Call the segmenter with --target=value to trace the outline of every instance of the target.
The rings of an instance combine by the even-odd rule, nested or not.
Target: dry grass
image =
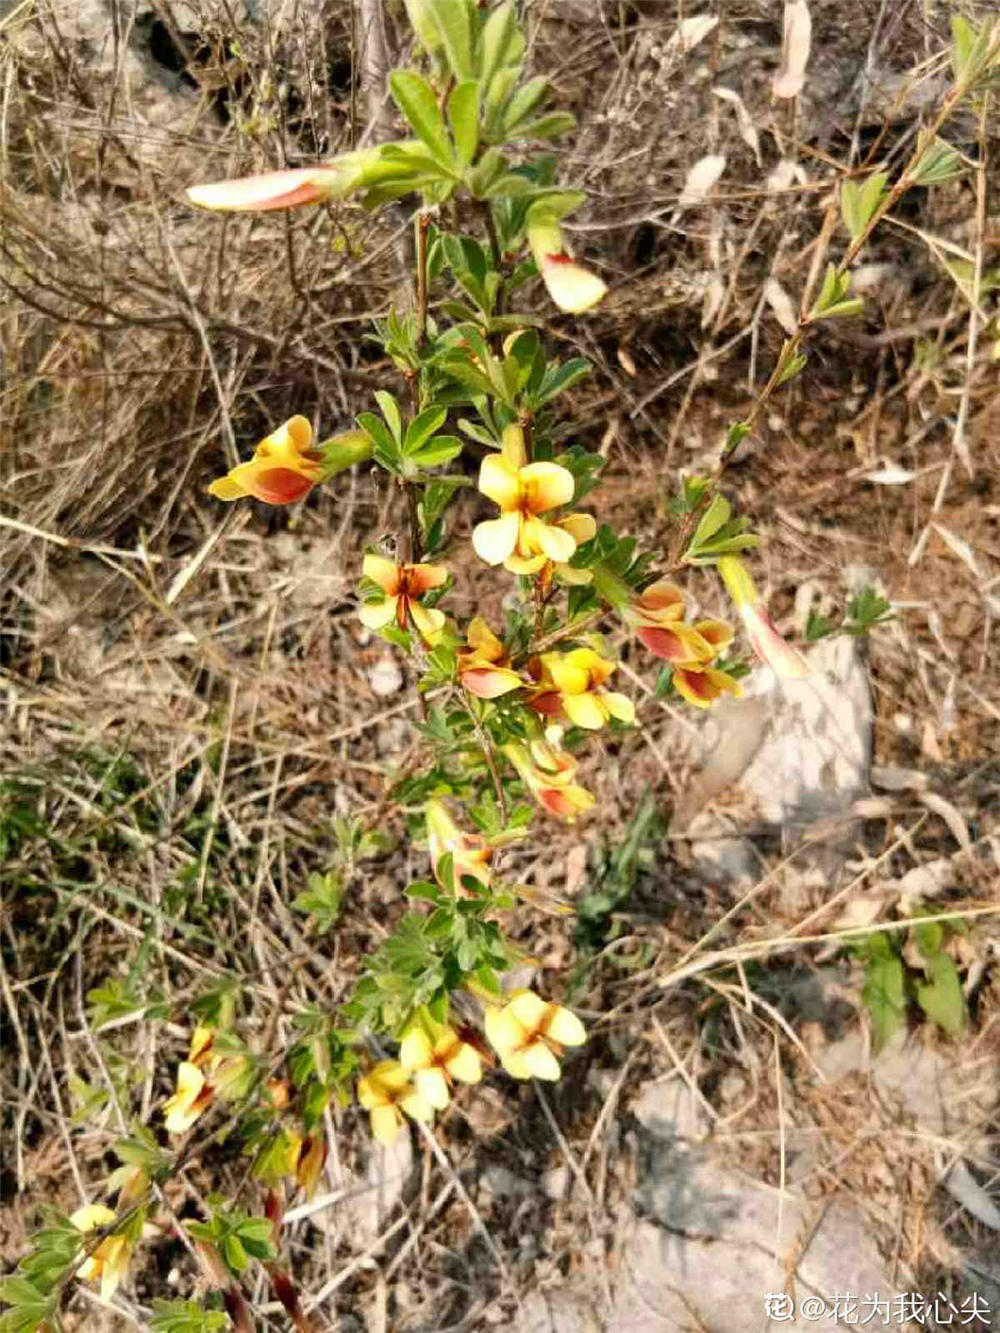
[[[3,1257],[21,1254],[42,1201],[70,1209],[99,1190],[123,1116],[151,1114],[185,1045],[191,1000],[235,972],[246,1038],[283,1049],[298,1011],[336,1004],[398,910],[400,886],[425,867],[406,845],[353,882],[342,927],[318,940],[289,907],[309,871],[330,865],[334,814],[384,821],[387,777],[414,762],[413,694],[374,692],[383,646],[362,639],[351,596],[363,546],[396,529],[395,497],[364,472],[291,515],[249,506],[222,514],[203,487],[278,420],[303,411],[322,432],[345,424],[394,373],[362,336],[400,291],[397,214],[375,221],[355,209],[221,222],[179,202],[185,184],[332,153],[364,135],[364,108],[354,78],[361,37],[346,0],[281,5],[269,26],[207,1],[118,13],[118,32],[97,49],[78,34],[87,11],[40,0],[13,7],[0,22],[2,459],[0,537],[3,995],[10,1052],[3,1069]],[[622,937],[578,973],[573,1000],[596,1021],[584,1076],[540,1098],[499,1079],[448,1113],[437,1136],[447,1159],[420,1144],[418,1181],[377,1245],[359,1243],[350,1211],[335,1207],[296,1223],[289,1252],[323,1327],[476,1329],[509,1317],[527,1288],[594,1267],[637,1166],[621,1128],[637,1084],[679,1069],[701,1091],[740,1162],[773,1177],[792,1128],[818,1143],[807,1191],[858,1196],[909,1283],[942,1281],[957,1244],[988,1252],[988,1231],[943,1200],[940,1149],[859,1083],[846,1101],[815,1083],[809,1043],[825,1038],[779,996],[799,969],[813,968],[842,904],[814,885],[790,915],[783,885],[796,863],[768,873],[743,903],[685,868],[683,841],[665,841],[621,915]],[[771,278],[796,302],[839,236],[833,230],[833,181],[870,152],[896,166],[945,80],[946,7],[869,0],[844,25],[840,4],[814,2],[814,57],[801,106],[769,102],[780,37],[770,4],[731,0],[715,33],[686,58],[670,48],[673,4],[581,5],[540,1],[529,8],[535,61],[582,120],[568,164],[594,196],[573,237],[610,274],[614,295],[586,321],[549,320],[549,338],[595,361],[566,429],[608,455],[604,513],[651,544],[663,541],[678,469],[702,467],[771,364],[784,334],[763,294]],[[998,174],[988,171],[977,207],[975,175],[910,200],[866,255],[868,314],[816,337],[807,374],[781,397],[731,481],[742,505],[758,518],[772,603],[789,625],[843,597],[844,570],[865,566],[903,613],[870,643],[877,762],[922,770],[967,822],[972,851],[906,790],[870,818],[856,861],[857,892],[880,891],[918,863],[953,859],[942,906],[970,911],[977,960],[973,1031],[947,1050],[995,1075],[1000,1002],[996,965],[1000,689],[993,636],[1000,606],[1000,407],[988,336],[970,349],[970,301],[942,268],[946,242],[997,264]],[[593,746],[605,835],[615,838],[647,785],[671,808],[690,776],[672,716],[649,699],[640,710],[648,744]],[[152,1295],[187,1292],[195,1271],[166,1227],[116,1326],[139,1328]],[[580,878],[579,835],[548,829],[515,862],[517,876],[555,894]],[[565,919],[527,908],[514,931],[558,986],[578,962]],[[241,1162],[206,1150],[172,1184],[168,1206],[183,1215],[242,1178]],[[362,1194],[367,1137],[353,1110],[337,1111],[328,1189]],[[498,1166],[528,1179],[565,1160],[586,1185],[565,1201],[492,1189]],[[704,205],[678,207],[687,168],[708,151],[727,156],[726,176]],[[460,612],[498,596],[494,581],[457,557]],[[147,63],[150,24],[188,53],[185,78]],[[100,1026],[84,997],[112,976],[126,987],[120,1016]],[[982,1180],[996,1170],[996,1122],[976,1124]],[[759,135],[760,163],[734,108],[712,90],[735,89]],[[66,1327],[97,1327],[97,1306],[75,1294]],[[843,992],[858,1006],[857,966],[836,954]],[[83,1118],[75,1076],[109,1096]],[[766,188],[782,160],[798,161],[806,177]],[[891,464],[914,474],[905,486],[865,480]],[[976,122],[962,117],[955,141],[975,153]],[[626,666],[649,686],[649,669],[621,644]],[[1000,154],[995,118],[985,143],[991,164]],[[154,1002],[164,1021],[139,1021]]]

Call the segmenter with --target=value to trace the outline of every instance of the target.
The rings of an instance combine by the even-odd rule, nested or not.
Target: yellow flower
[[[509,658],[501,642],[482,618],[477,616],[470,623],[467,633],[468,647],[458,650],[458,674],[461,684],[470,693],[482,699],[493,699],[520,687],[524,683],[518,673],[509,666]]]
[[[389,1147],[394,1142],[403,1123],[403,1113],[416,1121],[429,1122],[433,1117],[433,1107],[417,1090],[406,1071],[398,1061],[386,1060],[378,1064],[358,1082],[358,1099],[363,1109],[369,1111],[373,1136],[382,1144]]]
[[[516,423],[505,428],[501,453],[488,455],[481,464],[478,489],[500,507],[500,518],[479,523],[473,531],[473,546],[479,556],[490,565],[502,564],[511,572],[522,575],[537,573],[549,561],[559,564],[567,562],[575,552],[578,543],[572,533],[555,521],[549,522],[541,516],[570,502],[575,490],[575,480],[568,470],[552,462],[526,463],[523,431]]]
[[[359,619],[368,629],[379,630],[386,628],[394,619],[399,629],[405,629],[409,618],[425,640],[432,644],[446,624],[445,614],[435,608],[424,607],[417,599],[426,591],[442,586],[447,578],[447,571],[443,566],[431,564],[399,564],[385,557],[370,553],[365,555],[362,568],[364,576],[373,581],[385,595],[381,601],[363,603],[359,610]]]
[[[739,698],[742,694],[742,689],[737,680],[725,671],[705,665],[696,665],[688,666],[678,665],[673,668],[672,681],[679,694],[689,702],[697,707],[708,708],[725,692]]]
[[[550,813],[573,822],[577,816],[590,810],[595,804],[595,799],[587,790],[573,781],[578,763],[569,754],[555,750],[547,741],[537,740],[531,743],[530,750],[521,743],[512,743],[503,747],[504,752],[541,806]]]
[[[573,724],[588,729],[598,729],[612,717],[627,723],[634,722],[635,715],[633,703],[621,693],[604,690],[603,685],[615,669],[615,664],[604,659],[591,648],[581,647],[564,654],[544,653],[541,660],[546,679],[551,682],[553,688],[532,701],[534,707],[545,713],[561,712]]]
[[[463,877],[468,876],[480,882],[484,889],[488,889],[491,882],[489,864],[494,851],[480,835],[467,834],[457,826],[442,801],[432,797],[427,803],[425,812],[430,856],[435,875],[440,881],[439,864],[444,856],[450,854],[452,858],[454,889],[459,892],[466,892],[462,883]]]
[[[540,274],[552,299],[561,310],[579,314],[597,304],[607,292],[606,284],[596,274],[575,262],[567,251],[560,226],[541,207],[540,211],[531,210],[527,227],[528,242]]]
[[[808,666],[801,654],[782,637],[765,611],[751,576],[742,560],[736,556],[722,556],[717,561],[719,572],[725,583],[728,591],[741,616],[752,648],[757,657],[779,676],[785,678],[802,678],[810,674]]]
[[[409,1028],[403,1037],[400,1047],[400,1064],[411,1077],[419,1095],[433,1108],[440,1110],[447,1106],[450,1096],[450,1087],[453,1080],[471,1084],[479,1082],[482,1076],[482,1066],[479,1052],[450,1026],[438,1024],[425,1015],[420,1021]]]
[[[567,515],[556,521],[555,525],[570,535],[579,547],[595,538],[597,527],[596,521],[591,515],[580,512]],[[580,586],[592,582],[593,574],[590,569],[576,568],[566,562],[556,562],[553,567],[554,574],[561,583],[571,586]]]
[[[184,1133],[194,1124],[212,1100],[212,1090],[207,1085],[205,1076],[197,1066],[189,1062],[183,1062],[178,1066],[176,1091],[164,1104],[163,1111],[167,1132],[174,1134]]]
[[[132,1247],[125,1237],[120,1235],[110,1235],[100,1242],[94,1250],[83,1262],[77,1270],[77,1276],[86,1281],[101,1279],[101,1299],[106,1301],[110,1299],[127,1269]],[[112,1210],[100,1204],[91,1204],[78,1208],[68,1219],[75,1228],[85,1234],[91,1231],[104,1228],[114,1223],[117,1217]]]
[[[305,417],[298,415],[291,418],[257,445],[251,460],[232,469],[226,476],[211,483],[208,492],[218,499],[228,502],[249,496],[273,505],[286,505],[302,500],[314,486],[350,466],[371,456],[373,444],[363,432],[354,430],[343,432],[314,447],[312,426]]]
[[[563,1047],[582,1045],[586,1040],[586,1032],[580,1020],[569,1010],[554,1003],[546,1002],[529,989],[514,991],[506,1006],[488,1008],[485,1015],[486,1035],[498,1054],[505,1070],[516,1079],[538,1078],[553,1081],[560,1077],[561,1071],[558,1058]]]

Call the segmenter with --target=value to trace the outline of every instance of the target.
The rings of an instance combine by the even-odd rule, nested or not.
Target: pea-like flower
[[[780,677],[794,679],[809,676],[809,668],[803,656],[783,638],[766,612],[748,569],[738,556],[721,556],[717,563],[719,572],[742,619],[752,648],[757,657]]]
[[[706,665],[693,665],[687,666],[675,665],[672,675],[673,683],[679,694],[690,703],[697,707],[709,708],[724,692],[739,698],[742,692],[737,680],[726,671]]]
[[[404,1121],[404,1114],[417,1121],[430,1122],[433,1117],[433,1107],[418,1091],[408,1073],[397,1060],[386,1060],[378,1064],[365,1076],[358,1081],[358,1099],[363,1109],[369,1112],[373,1136],[385,1146],[392,1146]]]
[[[590,270],[575,262],[567,250],[561,229],[556,221],[543,210],[530,210],[527,231],[529,245],[541,276],[551,298],[560,309],[572,313],[580,313],[596,305],[606,294],[607,288],[602,279]]]
[[[426,607],[418,600],[425,592],[443,585],[449,575],[443,566],[431,564],[399,564],[385,557],[370,553],[365,555],[362,567],[363,574],[378,586],[384,595],[380,601],[365,602],[359,609],[359,618],[368,629],[379,630],[386,628],[393,620],[400,629],[405,629],[410,619],[426,642],[433,643],[446,624],[446,617],[439,609]]]
[[[258,212],[278,210],[343,198],[355,191],[380,187],[390,190],[394,179],[412,190],[415,174],[427,160],[425,147],[417,140],[405,141],[347,152],[325,162],[304,167],[259,174],[233,180],[195,185],[185,191],[190,202],[213,211]]]
[[[444,856],[451,855],[454,888],[464,892],[462,881],[467,876],[477,880],[486,889],[490,886],[491,878],[489,863],[493,855],[493,849],[481,835],[466,833],[456,825],[443,801],[433,798],[426,805],[426,819],[430,857],[435,875],[441,882],[439,867]]]
[[[166,1130],[172,1134],[180,1134],[189,1130],[212,1101],[213,1094],[201,1069],[188,1060],[178,1065],[176,1092],[164,1103],[163,1110]]]
[[[635,628],[637,638],[655,656],[673,663],[698,663],[711,661],[718,651],[712,639],[720,639],[718,629],[724,622],[708,621],[693,625],[684,621],[685,602],[683,594],[672,582],[662,580],[653,584],[636,597],[623,613],[626,621]],[[702,626],[707,629],[709,637],[701,632]]]
[[[487,1037],[497,1053],[505,1070],[513,1077],[519,1079],[537,1078],[552,1081],[558,1080],[561,1074],[559,1059],[565,1046],[580,1046],[587,1040],[585,1028],[575,1014],[560,1005],[545,1001],[530,989],[514,991],[504,1007],[487,1008],[484,1024]]]
[[[604,683],[615,670],[615,664],[603,658],[591,648],[581,647],[564,654],[548,653],[542,655],[541,662],[544,674],[540,694],[531,702],[540,711],[550,714],[563,714],[572,724],[596,731],[612,717],[627,723],[635,722],[635,711],[632,702],[622,693],[604,690]]]
[[[425,1015],[406,1031],[400,1045],[399,1062],[411,1078],[418,1093],[432,1107],[440,1111],[448,1105],[453,1080],[474,1085],[482,1078],[482,1062],[479,1052],[450,1026],[436,1023]]]
[[[257,445],[251,460],[234,468],[224,477],[213,481],[208,489],[215,498],[228,502],[251,496],[268,504],[285,505],[302,500],[314,486],[350,466],[371,456],[373,445],[362,431],[346,431],[314,447],[312,426],[305,417],[296,414]]]
[[[548,741],[536,740],[531,743],[530,749],[521,743],[511,743],[502,748],[539,804],[550,813],[571,822],[579,815],[587,812],[596,804],[592,794],[574,781],[578,762],[569,754],[556,750]]]
[[[124,1235],[110,1235],[100,1242],[91,1254],[85,1259],[77,1270],[77,1276],[85,1281],[100,1280],[101,1300],[108,1301],[126,1272],[132,1247]],[[83,1234],[112,1225],[116,1219],[115,1212],[101,1204],[89,1204],[78,1209],[70,1215],[69,1222]]]
[[[458,676],[462,686],[470,693],[482,699],[493,699],[520,687],[524,684],[518,672],[511,668],[509,656],[502,643],[483,618],[477,616],[470,622],[467,633],[467,647],[458,650]]]
[[[514,422],[505,429],[502,450],[485,458],[481,464],[478,489],[500,507],[500,518],[479,523],[473,531],[473,545],[478,555],[490,565],[502,564],[511,572],[522,575],[537,573],[549,560],[558,565],[568,562],[576,551],[577,541],[563,520],[548,520],[542,516],[572,501],[575,488],[574,478],[566,468],[551,462],[527,463],[522,429]]]

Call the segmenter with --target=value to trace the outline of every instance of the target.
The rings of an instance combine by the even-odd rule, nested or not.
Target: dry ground
[[[223,514],[204,484],[293,411],[327,431],[347,422],[393,374],[362,335],[399,290],[395,215],[374,222],[355,210],[226,222],[193,214],[178,198],[184,184],[337,151],[364,131],[356,25],[344,0],[275,6],[268,24],[207,0],[139,9],[23,2],[0,18],[2,464],[0,536],[4,1043],[0,1239],[8,1265],[24,1250],[42,1201],[73,1208],[105,1179],[119,1110],[149,1116],[183,1051],[192,1000],[236,971],[246,1036],[290,1040],[294,1010],[336,1003],[399,909],[399,889],[425,862],[408,848],[366,865],[331,936],[311,938],[289,905],[310,872],[330,865],[335,814],[402,827],[383,802],[388,778],[415,759],[414,698],[355,620],[353,594],[362,547],[396,528],[395,497],[364,472],[289,514],[248,505]],[[601,512],[654,546],[667,535],[668,502],[681,470],[704,467],[781,346],[774,282],[797,304],[813,266],[845,243],[831,210],[837,173],[871,153],[895,169],[946,83],[947,6],[931,0],[812,4],[815,32],[807,89],[795,105],[769,99],[781,38],[776,2],[724,0],[718,29],[686,57],[670,46],[678,5],[537,0],[528,7],[534,60],[581,120],[564,169],[592,192],[572,239],[608,275],[612,296],[587,319],[548,318],[552,343],[590,356],[596,372],[577,394],[566,432],[608,456]],[[613,1080],[568,1080],[548,1101],[497,1076],[440,1123],[450,1167],[425,1154],[407,1229],[362,1264],[349,1229],[299,1224],[291,1251],[306,1293],[342,1278],[318,1309],[328,1328],[480,1328],[509,1316],[513,1293],[614,1260],[610,1218],[635,1181],[627,1108],[638,1084],[681,1066],[725,1123],[718,1140],[745,1165],[777,1182],[782,1126],[819,1128],[811,1191],[860,1197],[905,1289],[946,1283],[956,1247],[986,1256],[997,1239],[938,1188],[949,1145],[929,1142],[862,1080],[829,1092],[813,1077],[808,1050],[836,1034],[781,1009],[780,997],[817,959],[816,946],[776,947],[737,984],[736,963],[761,938],[783,941],[830,896],[814,886],[793,916],[775,875],[712,936],[732,964],[707,977],[669,980],[736,898],[686,869],[682,844],[664,838],[621,916],[622,940],[594,958],[579,955],[570,919],[525,909],[514,934],[596,1025],[580,1069],[611,1070]],[[877,763],[922,771],[963,820],[968,842],[903,790],[872,815],[854,863],[863,887],[947,857],[942,903],[979,912],[997,906],[1000,679],[994,665],[1000,598],[1000,398],[988,335],[969,353],[969,297],[944,268],[952,245],[1000,263],[1000,175],[990,170],[977,226],[976,175],[909,198],[864,255],[865,317],[816,336],[805,376],[782,395],[731,478],[731,494],[760,521],[763,572],[779,620],[799,627],[807,607],[843,606],[845,583],[863,567],[900,612],[869,644]],[[691,778],[672,718],[637,687],[648,744],[598,743],[588,753],[602,815],[578,831],[550,828],[516,858],[517,875],[555,894],[578,893],[649,787],[667,816]],[[969,1028],[954,1043],[921,1031],[956,1063],[995,1076],[1000,1017],[995,919],[986,912],[970,925]],[[140,1327],[151,1296],[191,1290],[191,1261],[165,1231],[126,1298],[118,1328]],[[569,1157],[588,1172],[590,1199],[500,1198],[477,1187],[493,1165],[532,1177]],[[185,1211],[239,1179],[240,1163],[217,1151],[180,1181],[172,1202]],[[338,1113],[330,1186],[365,1159],[368,1136],[353,1108]],[[677,205],[688,167],[709,151],[727,156],[727,170],[706,203]],[[496,583],[457,555],[456,611],[492,603]],[[997,1121],[977,1125],[979,1181],[996,1180]],[[850,1025],[861,1023],[857,964],[835,954]],[[115,978],[121,992],[101,1031],[85,994]],[[66,1326],[97,1328],[102,1315],[77,1293]],[[961,114],[950,137],[975,155],[976,122]],[[116,1096],[88,1116],[79,1080]],[[494,1248],[485,1245],[455,1179],[471,1191]],[[620,645],[626,664],[651,686],[650,666]],[[990,163],[1000,156],[995,114],[985,143]],[[748,1007],[743,984],[774,1003]]]

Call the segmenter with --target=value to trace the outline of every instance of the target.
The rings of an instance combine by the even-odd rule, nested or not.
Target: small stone
[[[368,671],[368,680],[374,694],[378,697],[388,697],[398,693],[403,684],[403,674],[399,664],[394,655],[387,653],[376,662]]]
[[[572,1177],[570,1169],[567,1164],[561,1164],[542,1173],[539,1183],[543,1194],[548,1198],[554,1201],[561,1201],[568,1197],[572,1182]]]

